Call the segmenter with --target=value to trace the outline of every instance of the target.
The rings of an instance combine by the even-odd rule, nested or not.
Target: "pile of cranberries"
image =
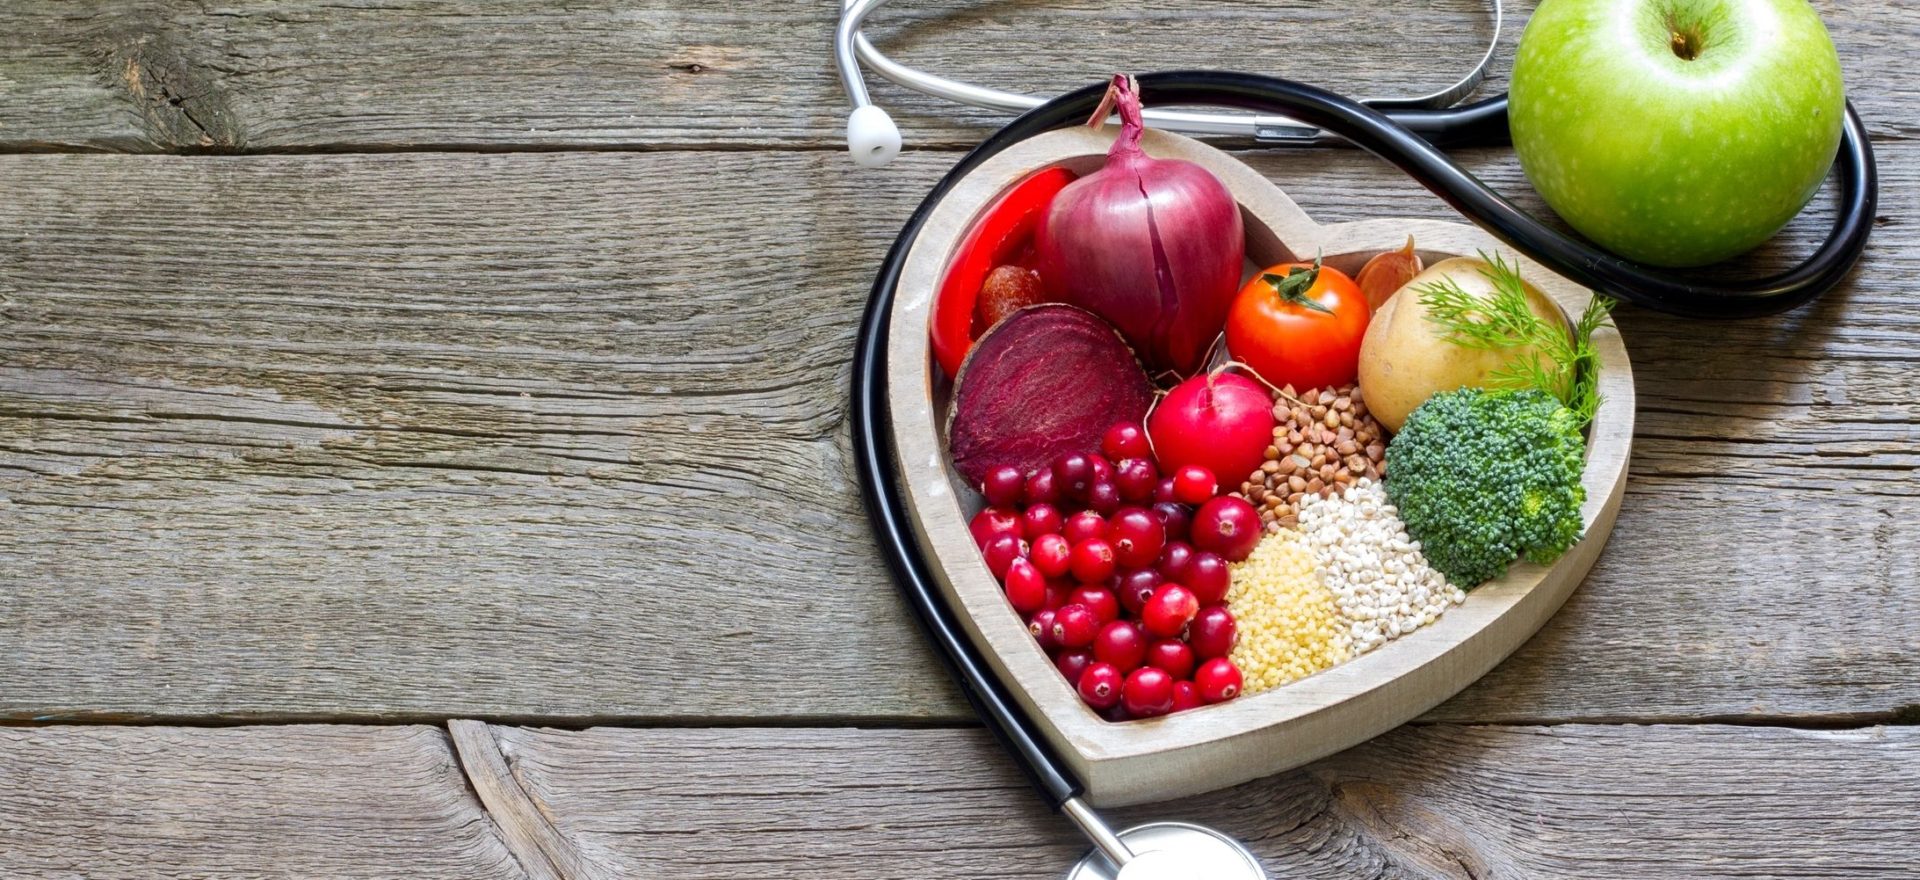
[[[1112,722],[1153,717],[1235,698],[1242,689],[1242,674],[1229,657],[1237,636],[1235,620],[1225,604],[1230,581],[1228,563],[1246,559],[1260,539],[1262,526],[1256,509],[1243,499],[1221,494],[1215,475],[1191,464],[1163,477],[1139,424],[1120,423],[1106,431],[1098,452],[1064,454],[1031,474],[1006,466],[989,473],[980,489],[988,504],[969,525],[991,573],[1003,584],[1009,604],[1028,621],[1030,632],[1086,703]]]

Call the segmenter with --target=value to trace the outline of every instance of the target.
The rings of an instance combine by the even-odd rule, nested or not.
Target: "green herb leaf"
[[[1558,397],[1584,424],[1592,420],[1601,400],[1597,390],[1597,355],[1590,340],[1593,332],[1609,323],[1614,300],[1595,294],[1570,332],[1558,322],[1541,319],[1532,312],[1517,266],[1483,252],[1479,256],[1488,264],[1480,271],[1494,286],[1493,296],[1484,299],[1469,293],[1451,277],[1424,284],[1414,290],[1427,310],[1427,318],[1442,327],[1451,343],[1472,349],[1497,350],[1532,346],[1540,357],[1517,356],[1489,376],[1499,387],[1538,388]]]

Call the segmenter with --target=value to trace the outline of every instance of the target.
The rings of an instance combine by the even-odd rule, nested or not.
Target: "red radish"
[[[1265,450],[1273,441],[1273,431],[1277,424],[1273,413],[1274,401],[1267,389],[1252,378],[1232,373],[1218,372],[1193,377],[1179,384],[1160,401],[1148,418],[1148,430],[1162,472],[1175,473],[1191,465],[1205,468],[1225,487],[1237,487],[1265,462]],[[1180,497],[1177,477],[1174,492]]]
[[[1116,76],[1093,124],[1105,124],[1109,102],[1115,103],[1123,125],[1102,168],[1068,185],[1056,195],[1034,237],[1038,269],[1052,292],[1113,322],[1150,366],[1187,375],[1203,366],[1202,360],[1220,334],[1240,282],[1244,259],[1245,238],[1240,209],[1230,191],[1211,172],[1189,161],[1153,159],[1139,146],[1143,130],[1141,101],[1129,76]],[[1132,420],[1128,414],[1116,413],[1107,421]]]
[[[992,328],[976,342],[956,378],[948,430],[949,448],[955,469],[968,484],[981,485],[993,470],[1005,466],[1030,475],[1062,455],[1096,449],[1115,419],[1142,419],[1152,400],[1152,384],[1131,351],[1110,324],[1083,310],[1062,304],[1043,304],[1022,309]],[[1038,500],[1029,485],[1028,502]],[[1062,485],[1053,489],[1073,498]]]

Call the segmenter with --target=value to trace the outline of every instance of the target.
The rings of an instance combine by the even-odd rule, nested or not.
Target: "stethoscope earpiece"
[[[847,142],[852,159],[858,164],[867,167],[880,167],[889,163],[900,153],[902,142],[900,131],[887,112],[875,104],[866,104],[855,109],[848,117]]]

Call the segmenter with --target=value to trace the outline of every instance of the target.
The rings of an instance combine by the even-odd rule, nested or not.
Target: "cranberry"
[[[1192,681],[1176,681],[1174,687],[1174,698],[1172,712],[1176,713],[1204,705],[1197,688]]]
[[[1187,506],[1174,502],[1156,502],[1152,508],[1153,513],[1163,524],[1167,539],[1186,541],[1190,534],[1191,515]]]
[[[1015,558],[1009,564],[1005,579],[1005,590],[1008,601],[1016,611],[1024,615],[1039,611],[1046,606],[1048,585],[1044,576],[1029,559]]]
[[[1056,620],[1056,611],[1050,609],[1037,612],[1029,619],[1028,626],[1029,631],[1043,650],[1051,654],[1059,649],[1059,645],[1054,639],[1052,630]]]
[[[1137,616],[1147,601],[1159,588],[1164,582],[1161,571],[1149,568],[1130,571],[1120,576],[1118,584],[1115,591],[1122,606],[1130,614]]]
[[[1145,604],[1141,613],[1141,621],[1150,634],[1163,637],[1176,637],[1199,610],[1199,603],[1190,590],[1176,582],[1162,585]]]
[[[1084,649],[1063,651],[1054,658],[1055,665],[1069,683],[1076,683],[1084,672],[1094,661],[1092,653]]]
[[[1173,474],[1173,494],[1176,501],[1191,505],[1200,505],[1215,496],[1218,491],[1218,483],[1215,475],[1205,468],[1197,465],[1188,465],[1180,468]]]
[[[982,484],[981,491],[990,505],[997,507],[1011,507],[1018,504],[1022,499],[1026,482],[1020,471],[1012,466],[1004,465],[990,470]]]
[[[1186,583],[1188,570],[1196,552],[1189,544],[1179,540],[1169,540],[1165,546],[1158,564],[1158,571],[1169,581]]]
[[[990,540],[982,551],[984,559],[990,571],[996,579],[1003,580],[1006,576],[1011,562],[1015,559],[1026,557],[1031,547],[1025,541],[1012,534],[1003,534]]]
[[[1061,512],[1051,504],[1043,502],[1029,506],[1021,515],[1023,536],[1032,542],[1042,535],[1062,532],[1064,525],[1064,518]]]
[[[1081,648],[1091,644],[1100,627],[1100,623],[1092,611],[1081,605],[1067,604],[1054,612],[1052,633],[1055,643],[1064,648]]]
[[[1110,722],[1124,722],[1132,719],[1127,712],[1124,705],[1116,702],[1116,704],[1098,713],[1105,719]]]
[[[1076,585],[1069,580],[1063,580],[1056,582],[1049,582],[1047,589],[1044,607],[1050,610],[1057,610],[1068,603]]]
[[[1105,539],[1108,535],[1108,523],[1102,515],[1090,510],[1083,510],[1067,518],[1063,527],[1062,534],[1072,543],[1076,544],[1086,540],[1098,538]]]
[[[1111,664],[1123,672],[1131,671],[1144,663],[1148,648],[1148,636],[1137,622],[1116,620],[1103,627],[1096,636],[1091,648],[1096,660]]]
[[[1224,657],[1217,657],[1202,664],[1195,674],[1194,683],[1202,699],[1208,703],[1218,703],[1233,699],[1240,694],[1243,687],[1242,673],[1232,661]]]
[[[1127,676],[1122,688],[1122,703],[1132,717],[1145,718],[1164,715],[1172,710],[1174,698],[1174,679],[1164,671],[1149,667],[1134,670]]]
[[[1177,503],[1174,491],[1174,479],[1169,476],[1160,480],[1155,489],[1152,500],[1156,503]]]
[[[1129,503],[1142,504],[1147,503],[1152,499],[1159,480],[1158,471],[1150,460],[1143,458],[1127,458],[1116,464],[1114,482],[1123,500]]]
[[[1059,497],[1055,488],[1053,473],[1050,467],[1043,467],[1027,478],[1024,495],[1027,504],[1054,503],[1058,501]]]
[[[1123,672],[1111,664],[1097,661],[1088,666],[1077,681],[1077,691],[1089,705],[1097,709],[1110,709],[1120,704],[1124,683]]]
[[[1193,671],[1196,659],[1192,650],[1187,644],[1177,639],[1168,638],[1156,641],[1150,644],[1144,662],[1147,666],[1160,669],[1177,679],[1187,679]]]
[[[1196,552],[1186,570],[1186,577],[1179,581],[1191,589],[1202,606],[1215,605],[1224,602],[1230,586],[1231,574],[1225,559],[1213,552]]]
[[[1113,514],[1121,505],[1121,497],[1118,489],[1111,480],[1100,480],[1089,485],[1085,499],[1087,508],[1104,516]]]
[[[1201,609],[1189,625],[1188,642],[1197,656],[1202,659],[1210,659],[1228,656],[1234,646],[1237,638],[1237,626],[1231,612],[1223,606],[1217,605]]]
[[[1054,487],[1060,497],[1072,500],[1084,499],[1087,486],[1091,484],[1093,476],[1093,467],[1090,457],[1079,453],[1065,453],[1055,459],[1051,465]]]
[[[1127,568],[1145,568],[1157,562],[1165,543],[1165,528],[1149,511],[1134,506],[1117,511],[1110,522],[1110,537],[1118,565]]]
[[[1103,584],[1115,573],[1116,564],[1113,546],[1104,539],[1093,538],[1074,544],[1070,553],[1070,568],[1073,575],[1079,582],[1086,584]]]
[[[1103,455],[1094,454],[1088,456],[1089,466],[1091,470],[1091,482],[1111,482],[1114,476],[1113,463]]]
[[[1114,592],[1105,586],[1083,585],[1072,591],[1066,601],[1070,604],[1078,604],[1093,612],[1097,620],[1103,625],[1116,620],[1120,613],[1120,605]]]
[[[977,546],[984,550],[987,544],[994,538],[1004,534],[1010,534],[1018,537],[1021,532],[1020,513],[1009,508],[987,507],[976,514],[969,523],[969,528]]]
[[[1146,458],[1152,454],[1146,433],[1140,425],[1129,422],[1120,422],[1111,426],[1104,434],[1101,445],[1101,450],[1106,457],[1115,461],[1131,458]]]
[[[1033,540],[1030,548],[1029,557],[1034,566],[1047,578],[1056,578],[1064,576],[1069,569],[1071,543],[1063,536],[1058,534],[1043,534]]]
[[[1229,561],[1236,562],[1246,559],[1260,540],[1262,527],[1256,509],[1246,499],[1230,496],[1221,496],[1207,502],[1196,512],[1191,528],[1191,541],[1197,548],[1216,552]]]

